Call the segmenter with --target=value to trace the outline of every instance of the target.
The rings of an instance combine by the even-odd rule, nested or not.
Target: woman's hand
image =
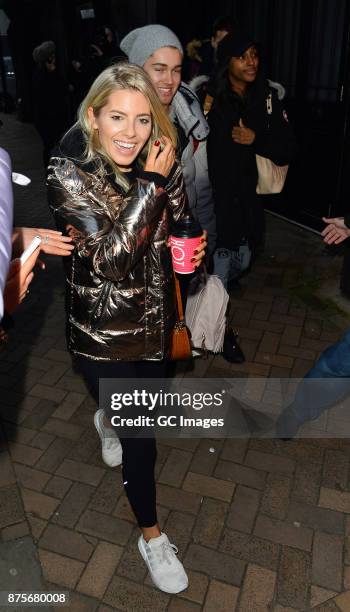
[[[201,265],[206,254],[205,251],[207,244],[207,232],[205,229],[201,237],[201,242],[200,244],[194,252],[194,257],[193,255],[192,261],[197,263],[194,263],[194,267],[198,267]]]
[[[241,118],[239,121],[239,126],[233,127],[232,132],[232,137],[234,141],[239,144],[250,145],[254,142],[256,136],[254,131],[244,125]]]
[[[202,235],[200,244],[196,249],[194,252],[193,257],[191,260],[194,264],[194,267],[198,267],[201,265],[206,254],[205,250],[207,245],[207,232],[208,231],[204,230]],[[171,247],[171,243],[169,238],[168,243],[168,247]]]
[[[169,138],[163,136],[160,140],[156,140],[152,145],[149,152],[144,169],[146,171],[159,173],[166,178],[169,174],[175,161],[175,150]],[[161,144],[163,145],[163,149],[161,151]]]
[[[327,224],[326,228],[322,231],[321,235],[322,235],[326,244],[339,244],[349,237],[350,237],[350,230],[345,224],[343,218],[327,218],[323,217],[323,221]]]
[[[16,227],[13,232],[13,250],[14,256],[20,256],[36,235],[40,236],[42,240],[40,247],[42,252],[52,255],[69,256],[74,248],[74,245],[71,244],[72,238],[68,236],[63,236],[61,232],[54,230],[39,228]]]

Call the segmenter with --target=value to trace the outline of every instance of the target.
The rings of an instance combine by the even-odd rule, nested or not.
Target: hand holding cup
[[[169,245],[171,249],[173,267],[174,271],[180,274],[190,274],[194,272],[197,267],[199,267],[205,254],[207,232],[202,230],[198,222],[189,217],[183,219],[176,224],[173,229],[169,238]]]

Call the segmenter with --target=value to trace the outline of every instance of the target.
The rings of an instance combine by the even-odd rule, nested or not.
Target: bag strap
[[[178,318],[180,322],[184,321],[183,305],[182,304],[181,294],[179,282],[177,277],[176,276],[175,271],[173,274],[174,278],[175,288],[176,297],[177,305]]]
[[[177,305],[178,318],[180,322],[184,321],[184,315],[181,295],[180,284],[175,272],[173,270],[173,275],[174,279],[175,289]],[[203,262],[202,267],[203,273],[205,281],[206,282],[207,282],[208,276],[207,270],[205,265]]]

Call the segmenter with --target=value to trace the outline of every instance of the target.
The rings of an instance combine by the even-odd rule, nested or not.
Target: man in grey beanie
[[[132,30],[121,42],[120,46],[130,61],[143,67],[150,77],[161,101],[177,129],[179,145],[178,156],[181,160],[185,185],[190,207],[194,216],[208,233],[208,254],[213,254],[216,244],[216,221],[213,194],[208,175],[207,152],[207,142],[209,128],[196,95],[190,87],[181,81],[181,71],[183,59],[183,48],[177,36],[168,28],[162,25],[154,24]],[[237,341],[237,335],[231,328],[227,327],[224,340],[223,358],[232,363],[242,363],[245,359]]]
[[[178,38],[170,29],[163,25],[153,24],[132,30],[129,34],[125,36],[121,43],[121,48],[128,56],[129,61],[138,65],[143,66],[151,55],[161,47],[173,47],[179,50],[180,54],[183,55],[183,48]]]
[[[168,27],[157,24],[153,24],[132,30],[120,43],[121,48],[128,57],[129,61],[143,67],[150,77],[161,101],[178,131],[179,150],[178,154],[181,159],[186,189],[190,206],[194,215],[199,221],[203,229],[208,231],[208,254],[214,253],[216,237],[216,225],[213,196],[208,176],[206,146],[209,129],[196,95],[185,83],[181,82],[181,71],[183,59],[183,48],[177,36]]]

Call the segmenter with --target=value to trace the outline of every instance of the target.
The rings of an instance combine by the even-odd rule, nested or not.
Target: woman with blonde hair
[[[48,176],[48,197],[58,228],[74,237],[75,249],[66,266],[67,294],[67,332],[68,348],[76,357],[84,378],[98,402],[99,378],[161,378],[165,376],[165,367],[175,312],[172,265],[168,243],[169,222],[180,220],[188,211],[181,170],[175,159],[176,135],[148,77],[141,68],[121,62],[108,68],[99,75],[81,105],[77,122],[65,136],[51,161]],[[140,552],[148,567],[153,581],[161,590],[171,593],[183,591],[189,584],[186,573],[166,535],[161,532],[157,520],[154,469],[156,457],[155,437],[141,438],[122,435],[118,438],[100,408],[95,415],[95,425],[102,441],[103,460],[111,466],[122,464],[125,491],[142,532],[138,544]],[[204,234],[202,245],[195,257],[197,266],[201,263],[206,243]],[[141,409],[134,405],[130,409],[134,418]]]

